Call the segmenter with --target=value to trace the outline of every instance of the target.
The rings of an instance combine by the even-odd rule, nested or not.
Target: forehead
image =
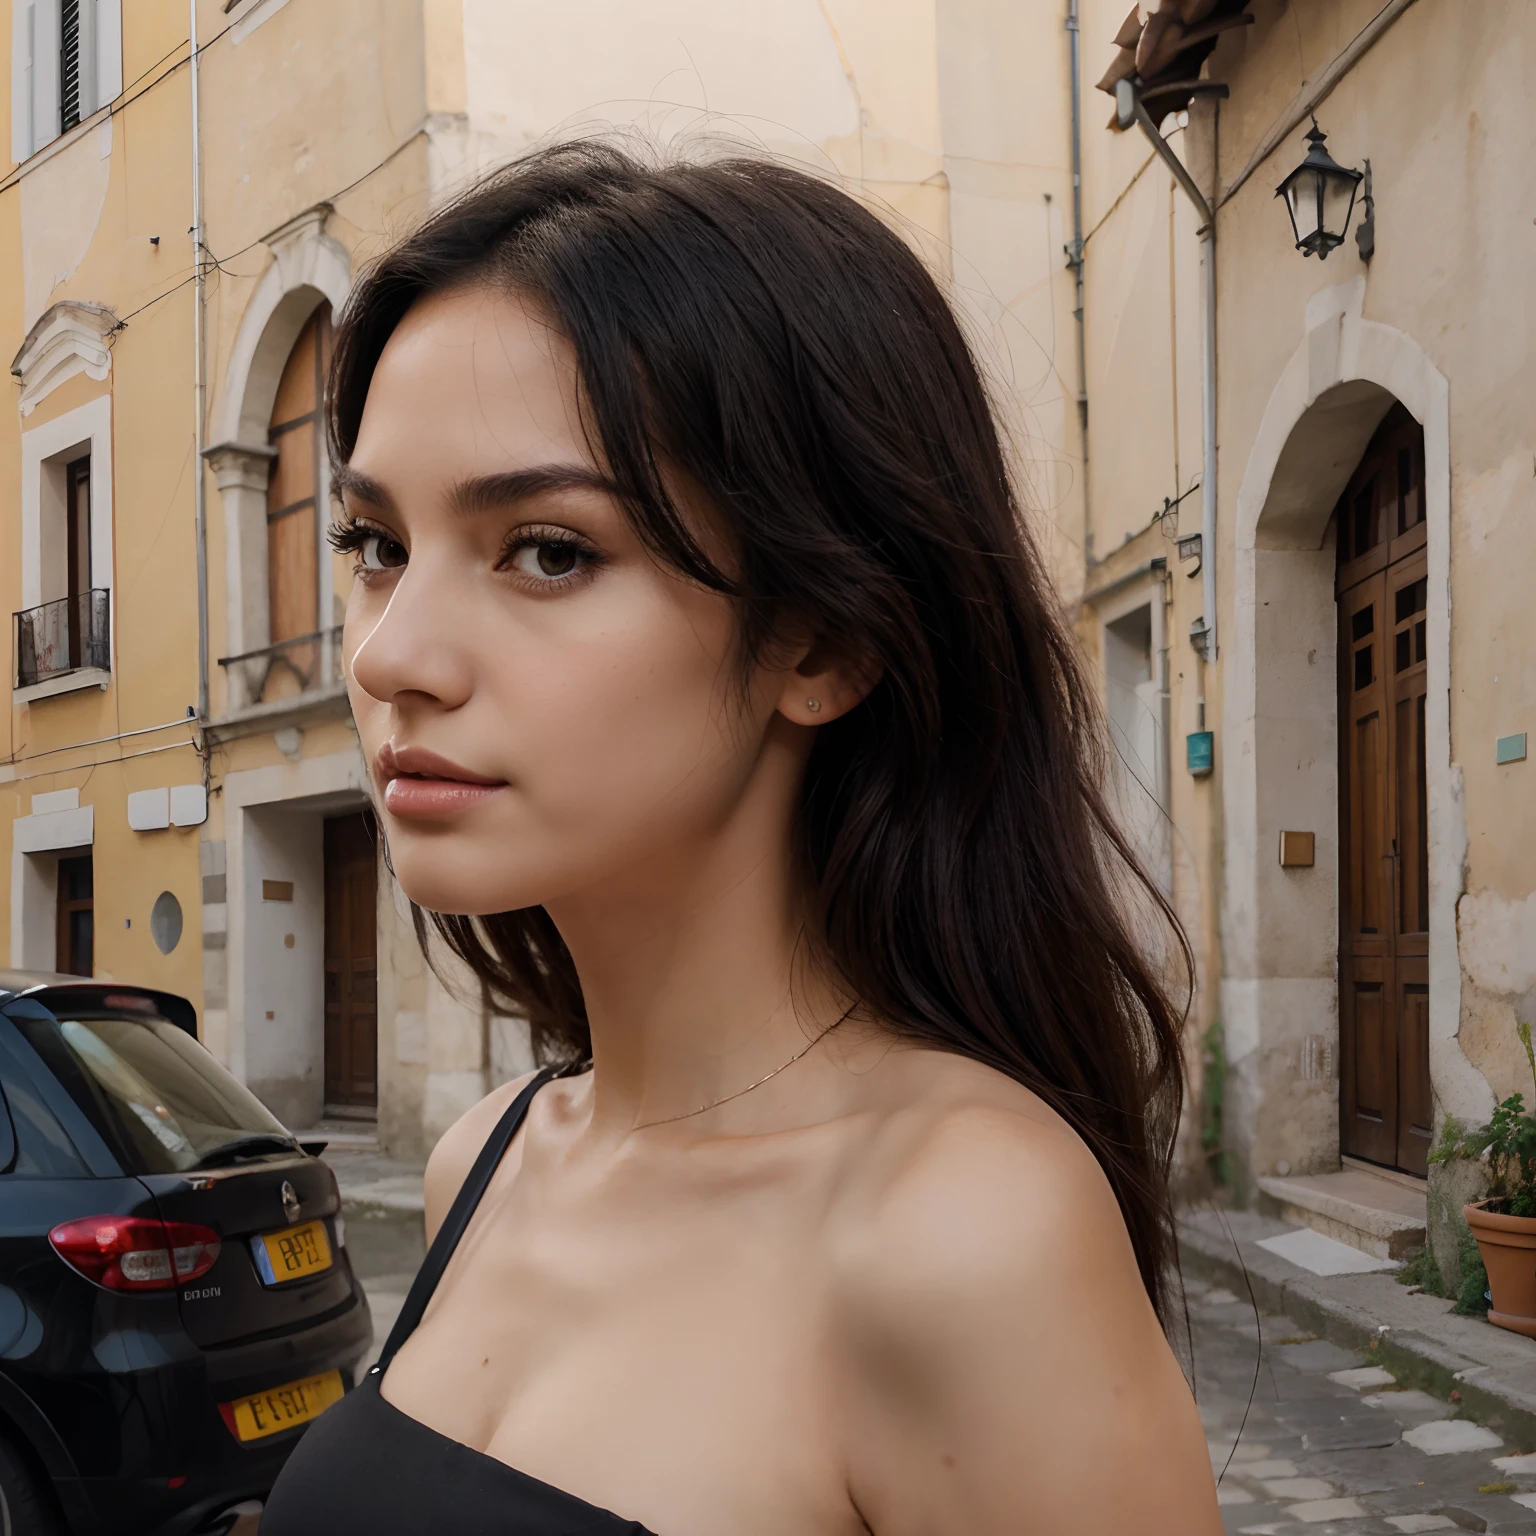
[[[371,473],[414,459],[422,468],[452,460],[457,470],[492,471],[551,458],[592,462],[580,421],[576,359],[568,341],[537,306],[519,296],[473,287],[428,296],[412,306],[388,340],[372,375],[351,463]]]

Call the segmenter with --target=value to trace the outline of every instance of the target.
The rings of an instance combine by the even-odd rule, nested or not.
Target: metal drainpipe
[[[1085,569],[1091,568],[1094,561],[1089,488],[1088,407],[1084,304],[1084,243],[1082,213],[1082,187],[1079,0],[1068,0],[1068,12],[1065,25],[1070,38],[1072,180],[1073,184],[1073,242],[1067,249],[1069,264],[1075,275],[1075,316],[1077,340],[1078,384],[1077,404],[1080,428],[1083,510],[1083,546]]]
[[[192,233],[194,250],[194,384],[195,406],[194,443],[196,567],[198,611],[198,690],[197,719],[206,722],[210,713],[206,499],[206,465],[203,458],[206,384],[205,379],[205,311],[206,307],[200,140],[199,54],[197,20],[197,0],[189,0],[189,28],[192,160]]]
[[[1203,615],[1196,628],[1192,628],[1191,639],[1202,659],[1209,664],[1216,659],[1217,418],[1216,395],[1216,234],[1213,210],[1187,170],[1152,121],[1132,81],[1122,79],[1116,87],[1117,114],[1123,128],[1136,122],[1194,205],[1201,222],[1199,234],[1203,243],[1204,317],[1202,344],[1202,432],[1203,436],[1201,562]]]
[[[1204,296],[1204,321],[1202,341],[1202,430],[1203,436],[1201,569],[1204,628],[1202,650],[1204,661],[1213,664],[1217,655],[1216,543],[1217,537],[1217,504],[1216,297],[1216,226],[1213,214],[1206,225],[1203,256]]]

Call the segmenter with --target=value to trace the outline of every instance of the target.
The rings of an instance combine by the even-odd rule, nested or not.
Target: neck
[[[794,1056],[837,1019],[845,1005],[811,964],[804,934],[802,885],[790,849],[790,817],[752,804],[750,798],[706,843],[675,849],[629,876],[546,906],[575,960],[587,1007],[593,1049],[593,1126],[618,1133],[684,1115],[741,1091]]]

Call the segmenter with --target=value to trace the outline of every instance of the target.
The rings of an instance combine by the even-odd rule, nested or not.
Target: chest
[[[754,1187],[704,1193],[649,1187],[534,1195],[524,1180],[490,1192],[458,1249],[426,1317],[390,1369],[387,1396],[396,1406],[451,1438],[671,1536],[702,1530],[853,1532],[841,1470],[835,1337],[829,1325],[823,1234],[812,1202]]]

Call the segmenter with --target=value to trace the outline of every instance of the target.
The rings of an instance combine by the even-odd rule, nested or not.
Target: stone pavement
[[[1456,1316],[1449,1301],[1413,1291],[1396,1283],[1394,1264],[1381,1273],[1368,1271],[1374,1262],[1317,1234],[1249,1212],[1208,1209],[1183,1212],[1180,1219],[1180,1246],[1185,1270],[1246,1297],[1251,1290],[1261,1308],[1291,1317],[1303,1329],[1349,1351],[1375,1345],[1376,1363],[1391,1369],[1399,1381],[1445,1400],[1456,1390],[1469,1413],[1494,1427],[1505,1440],[1536,1449],[1536,1341],[1487,1324],[1482,1318]],[[1298,1248],[1304,1238],[1312,1249],[1327,1248],[1368,1265],[1365,1272],[1337,1270]]]
[[[1256,1314],[1251,1300],[1193,1277],[1185,1278],[1192,1332],[1185,1350],[1210,1448],[1226,1532],[1238,1536],[1396,1536],[1400,1533],[1473,1531],[1509,1536],[1536,1536],[1536,1454],[1536,1446],[1506,1443],[1497,1433],[1462,1416],[1462,1406],[1401,1385],[1372,1359],[1379,1351],[1345,1349],[1318,1337],[1282,1314]]]

